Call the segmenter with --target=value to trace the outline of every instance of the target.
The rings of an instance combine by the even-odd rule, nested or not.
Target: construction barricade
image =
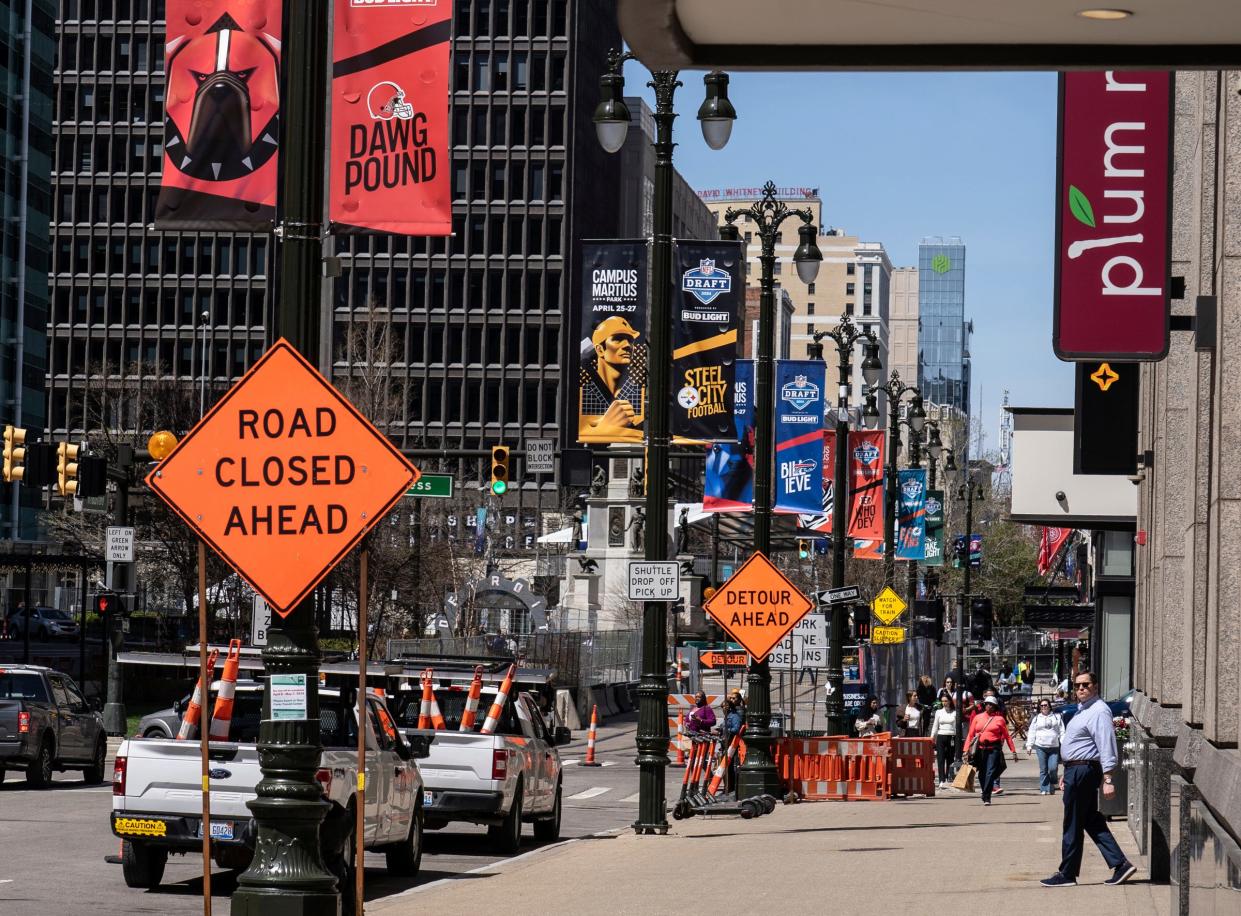
[[[934,754],[933,739],[914,737],[893,737],[891,741],[892,749],[892,765],[890,769],[890,792],[892,796],[934,795],[937,785]]]
[[[787,791],[794,793],[802,800],[885,800],[897,795],[934,795],[933,760],[929,739],[894,738],[887,732],[864,738],[833,736],[779,739],[776,743],[777,766]]]

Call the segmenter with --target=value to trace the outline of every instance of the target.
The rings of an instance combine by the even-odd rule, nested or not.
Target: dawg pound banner
[[[578,442],[589,443],[643,442],[644,433],[648,347],[646,340],[647,241],[583,242],[583,254],[579,388]]]
[[[883,506],[884,484],[883,460],[885,435],[883,431],[863,431],[849,432],[849,461],[851,469],[850,514],[848,524],[848,535],[859,540],[884,542]]]
[[[922,566],[943,566],[944,562],[943,552],[944,546],[943,534],[944,520],[943,490],[927,490],[924,506],[925,516],[924,557],[919,561]]]
[[[674,294],[671,432],[674,438],[704,442],[737,441],[732,409],[739,319],[744,288],[741,242],[678,241],[675,246],[673,275],[678,285]]]
[[[274,220],[278,178],[278,143],[280,135],[280,81],[281,0],[167,0],[165,57],[166,83],[163,169],[155,216],[156,229],[169,230],[267,231]]]
[[[825,363],[820,360],[778,361],[776,365],[776,422],[775,426],[776,470],[774,512],[807,514],[822,511],[823,441],[822,435],[825,399]]]
[[[753,498],[753,474],[755,435],[752,394],[754,389],[754,363],[750,360],[738,360],[735,370],[733,414],[736,443],[718,443],[710,446],[707,454],[703,504],[704,512],[747,512],[752,510]]]
[[[443,236],[451,233],[451,203],[448,106],[452,0],[335,0],[332,88],[329,213],[335,232],[373,231],[417,236]]]
[[[922,560],[924,556],[926,478],[926,469],[906,469],[898,471],[899,494],[898,511],[899,525],[895,557],[899,560]]]

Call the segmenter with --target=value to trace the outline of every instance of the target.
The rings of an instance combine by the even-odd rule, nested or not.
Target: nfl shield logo
[[[781,391],[781,397],[797,410],[802,411],[819,399],[819,386],[809,382],[806,375],[797,375],[792,383],[785,385]]]
[[[906,499],[911,502],[916,500],[921,496],[922,490],[922,483],[916,480],[908,480],[902,488],[903,493]]]
[[[927,514],[931,516],[937,515],[940,513],[942,506],[938,499],[928,498],[925,502],[925,510]]]
[[[698,267],[685,272],[683,276],[682,290],[691,294],[704,304],[709,304],[722,294],[727,293],[731,290],[731,275],[726,271],[716,267],[714,259],[701,259]]]
[[[854,453],[855,459],[865,465],[869,465],[875,462],[879,455],[879,448],[873,443],[867,442],[855,448]]]

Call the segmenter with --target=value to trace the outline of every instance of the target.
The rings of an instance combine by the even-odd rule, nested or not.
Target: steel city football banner
[[[830,533],[832,529],[833,513],[836,430],[830,426],[823,429],[823,454],[822,463],[823,473],[821,511],[816,514],[804,514],[799,517],[799,523],[803,528]]]
[[[451,201],[448,117],[452,0],[335,0],[332,82],[329,215],[336,232],[372,231],[421,236],[441,236],[451,234]]]
[[[735,372],[733,414],[736,443],[718,443],[711,446],[707,454],[703,504],[703,510],[707,512],[736,511],[751,512],[753,500],[753,473],[755,434],[752,397],[754,387],[754,363],[750,360],[738,360]]]
[[[1060,90],[1055,302],[1053,344],[1056,355],[1063,360],[1160,360],[1167,354],[1169,338],[1171,234],[1171,192],[1173,75],[1169,72],[1139,71],[1097,71],[1060,74]]]
[[[737,356],[738,327],[745,288],[741,242],[681,241],[676,243],[673,275],[678,288],[674,294],[672,388],[670,427],[672,436],[700,442],[736,441],[732,394]]]
[[[822,505],[823,455],[822,435],[825,399],[825,363],[821,360],[783,360],[776,363],[775,465],[776,469],[774,511],[785,513],[811,513],[819,511]]]
[[[925,517],[924,557],[919,561],[921,566],[943,566],[943,537],[944,517],[943,490],[927,490],[924,506]]]
[[[648,250],[646,240],[583,242],[581,325],[583,336],[580,342],[578,441],[585,443],[643,442],[647,376],[646,302]]]
[[[165,230],[267,231],[274,220],[278,178],[278,142],[280,135],[280,54],[282,6],[280,0],[167,0],[165,57],[166,85],[163,174],[155,212],[155,227]]]
[[[883,508],[884,482],[883,461],[885,432],[876,430],[862,430],[849,432],[849,460],[852,471],[851,475],[850,510],[848,535],[859,540],[884,541],[883,520]]]
[[[922,560],[924,555],[926,481],[926,469],[905,469],[898,471],[899,492],[898,499],[898,514],[899,522],[895,556],[898,560]]]

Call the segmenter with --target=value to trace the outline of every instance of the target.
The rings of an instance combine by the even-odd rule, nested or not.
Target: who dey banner
[[[905,469],[898,472],[899,492],[898,512],[899,524],[895,558],[899,560],[922,560],[924,556],[926,480],[926,469]]]
[[[752,396],[754,388],[754,361],[741,359],[736,366],[734,392],[733,417],[736,442],[713,444],[707,454],[703,502],[704,512],[747,512],[752,510],[753,498],[753,473],[755,433]]]
[[[675,244],[674,277],[677,283],[672,320],[673,338],[671,433],[676,438],[701,442],[737,442],[732,406],[740,305],[745,289],[741,242],[680,241]]]
[[[849,432],[849,460],[852,471],[851,477],[850,508],[848,535],[854,539],[884,542],[883,517],[884,474],[883,466],[885,432],[861,430]]]
[[[336,232],[370,231],[421,236],[443,236],[451,233],[451,203],[448,106],[452,0],[422,0],[418,2],[335,0],[332,83],[329,216]]]
[[[776,362],[776,422],[775,427],[776,471],[774,512],[810,514],[822,509],[824,389],[825,385],[825,363],[821,360],[791,361]]]

